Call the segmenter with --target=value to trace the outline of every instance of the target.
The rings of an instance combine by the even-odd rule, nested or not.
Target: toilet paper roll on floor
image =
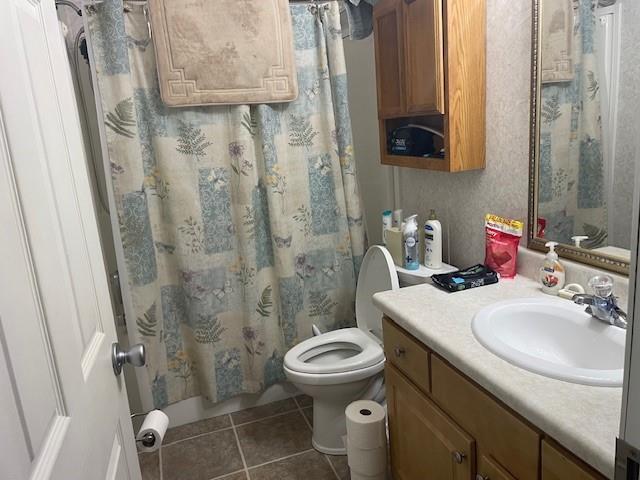
[[[136,437],[137,444],[141,452],[152,452],[157,450],[160,448],[169,424],[169,418],[165,413],[159,410],[153,410],[147,414],[143,423]],[[151,438],[154,440],[150,443]]]
[[[382,447],[386,448],[387,443],[386,430],[386,413],[383,407],[376,402],[365,400],[352,402],[346,409],[346,425],[348,442],[351,447],[363,449],[373,449]]]
[[[387,453],[386,420],[385,408],[373,401],[357,401],[350,404],[346,409],[347,445],[348,462],[351,472],[351,478],[358,480],[382,480],[386,479]]]

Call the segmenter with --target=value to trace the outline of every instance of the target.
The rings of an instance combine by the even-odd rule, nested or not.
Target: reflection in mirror
[[[536,148],[537,174],[534,237],[555,241],[628,262],[631,232],[632,203],[640,111],[640,2],[636,0],[541,0],[539,6],[538,61],[537,143]]]

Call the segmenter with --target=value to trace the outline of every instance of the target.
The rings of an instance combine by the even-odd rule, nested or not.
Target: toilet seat
[[[304,341],[291,349],[285,357],[285,366],[292,371],[309,374],[319,374],[342,373],[367,368],[384,360],[384,352],[379,343],[358,328],[346,328],[316,336]],[[358,352],[347,357],[324,363],[320,361],[316,362],[312,361],[323,355],[346,350]]]
[[[372,246],[364,256],[360,271],[356,293],[356,314],[357,328],[345,328],[322,334],[305,340],[287,352],[284,359],[284,365],[286,372],[293,373],[305,383],[311,380],[315,383],[329,383],[329,377],[339,379],[340,384],[349,373],[360,375],[367,371],[369,375],[381,370],[385,359],[382,343],[382,312],[373,305],[372,296],[378,292],[398,289],[399,285],[394,263],[388,251],[381,246]],[[314,375],[319,378],[313,380]]]

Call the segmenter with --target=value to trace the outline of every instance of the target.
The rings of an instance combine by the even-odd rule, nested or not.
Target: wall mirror
[[[556,241],[561,256],[628,275],[630,254],[632,211],[640,120],[640,49],[640,2],[636,0],[534,0],[532,75],[531,151],[529,206],[529,248],[545,250],[545,242]]]

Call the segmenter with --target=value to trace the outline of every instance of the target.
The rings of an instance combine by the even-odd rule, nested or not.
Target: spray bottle
[[[403,230],[404,252],[404,268],[411,270],[419,270],[419,235],[418,230],[417,215],[412,215],[406,219]]]

